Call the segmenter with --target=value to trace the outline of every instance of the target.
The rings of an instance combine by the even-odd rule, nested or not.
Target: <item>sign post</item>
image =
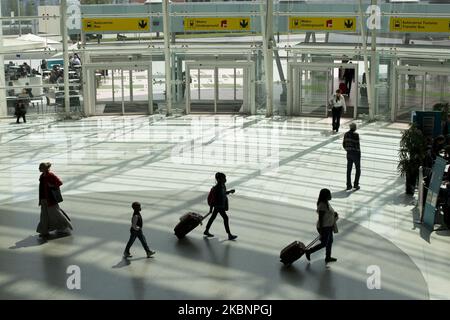
[[[150,18],[82,18],[82,27],[84,32],[87,33],[115,32],[150,32]]]
[[[420,32],[427,33],[450,33],[450,18],[431,18],[409,17],[390,17],[390,32],[397,32],[420,33]]]
[[[196,18],[184,18],[184,27],[185,31],[250,31],[251,25],[251,21],[250,17],[213,17],[215,18],[207,17],[200,17]]]
[[[356,17],[312,17],[300,16],[298,17],[289,17],[289,30],[310,31],[322,30],[329,31],[341,31],[356,32]]]
[[[430,185],[427,194],[423,221],[426,227],[433,231],[435,221],[435,217],[438,197],[442,180],[446,165],[446,161],[441,157],[438,156],[433,166],[432,175]]]

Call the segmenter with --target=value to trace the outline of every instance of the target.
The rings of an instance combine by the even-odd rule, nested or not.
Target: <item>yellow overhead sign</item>
[[[150,32],[150,18],[83,18],[82,20],[83,32],[106,32],[110,31],[117,32],[124,32],[128,31],[133,32]]]
[[[321,30],[328,31],[326,30],[335,31],[349,31],[353,32],[356,31],[356,17],[306,17],[300,16],[298,17],[289,17],[289,30],[301,30],[308,31]]]
[[[250,24],[251,20],[250,17],[232,17],[210,18],[184,18],[184,29],[187,31],[250,31]]]
[[[406,18],[390,17],[390,31],[393,32],[431,32],[429,33],[442,32],[446,33],[450,32],[450,18]]]

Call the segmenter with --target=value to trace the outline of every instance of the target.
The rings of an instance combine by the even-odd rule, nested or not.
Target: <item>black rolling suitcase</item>
[[[295,241],[290,244],[281,251],[280,256],[280,261],[285,265],[290,265],[297,260],[304,254],[306,250],[310,248],[319,240],[320,240],[320,235],[307,246],[305,246],[302,242],[298,241]]]
[[[187,234],[194,229],[200,224],[201,224],[204,219],[212,213],[208,213],[207,215],[203,216],[197,213],[192,212],[188,212],[180,218],[180,222],[178,223],[174,229],[175,234],[178,238],[179,239],[183,238]]]

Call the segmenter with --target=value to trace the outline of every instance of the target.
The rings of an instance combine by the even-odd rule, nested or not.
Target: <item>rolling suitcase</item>
[[[311,243],[306,246],[301,242],[299,241],[295,241],[290,244],[281,251],[280,256],[280,260],[284,265],[288,266],[290,265],[297,260],[304,254],[306,250],[310,248],[319,240],[320,240],[320,235],[314,239]]]
[[[179,240],[180,239],[183,238],[187,234],[198,226],[205,218],[211,214],[211,213],[206,214],[208,215],[203,216],[197,213],[192,212],[188,212],[180,218],[180,222],[178,223],[174,229],[175,234]]]

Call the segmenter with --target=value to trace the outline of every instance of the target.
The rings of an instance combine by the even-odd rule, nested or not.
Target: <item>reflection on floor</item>
[[[345,193],[345,153],[342,147],[342,133],[348,129],[348,120],[343,120],[340,134],[330,134],[331,119],[307,118],[278,118],[227,116],[188,116],[164,118],[159,116],[94,117],[77,121],[55,122],[43,119],[31,121],[25,125],[10,125],[13,120],[0,121],[0,275],[0,298],[71,299],[75,298],[176,299],[318,299],[423,299],[450,298],[448,270],[450,235],[448,231],[430,232],[412,222],[418,217],[414,198],[404,197],[404,182],[396,173],[398,145],[402,124],[358,122],[363,152],[361,190]],[[341,217],[333,249],[338,262],[325,269],[324,252],[315,253],[310,264],[304,258],[287,269],[278,260],[280,249],[294,240],[309,241],[315,237],[315,204],[320,189],[326,187],[333,192],[332,204]],[[64,208],[71,217],[75,228],[73,235],[40,242],[35,232],[39,214],[37,203],[38,163],[49,160],[54,163],[52,170],[63,179]],[[226,241],[221,217],[217,218],[211,231],[216,237],[209,240],[203,239],[201,226],[181,242],[173,235],[173,228],[182,214],[189,210],[206,213],[206,195],[218,170],[227,173],[229,187],[238,190],[230,199],[230,218],[232,231],[240,237],[235,241]],[[151,247],[157,251],[154,258],[146,259],[138,241],[132,249],[133,258],[126,262],[120,258],[128,237],[131,201],[143,203],[144,230]],[[66,283],[70,264],[81,268],[81,290],[67,290]],[[381,289],[368,290],[367,283],[374,270],[380,270]]]

